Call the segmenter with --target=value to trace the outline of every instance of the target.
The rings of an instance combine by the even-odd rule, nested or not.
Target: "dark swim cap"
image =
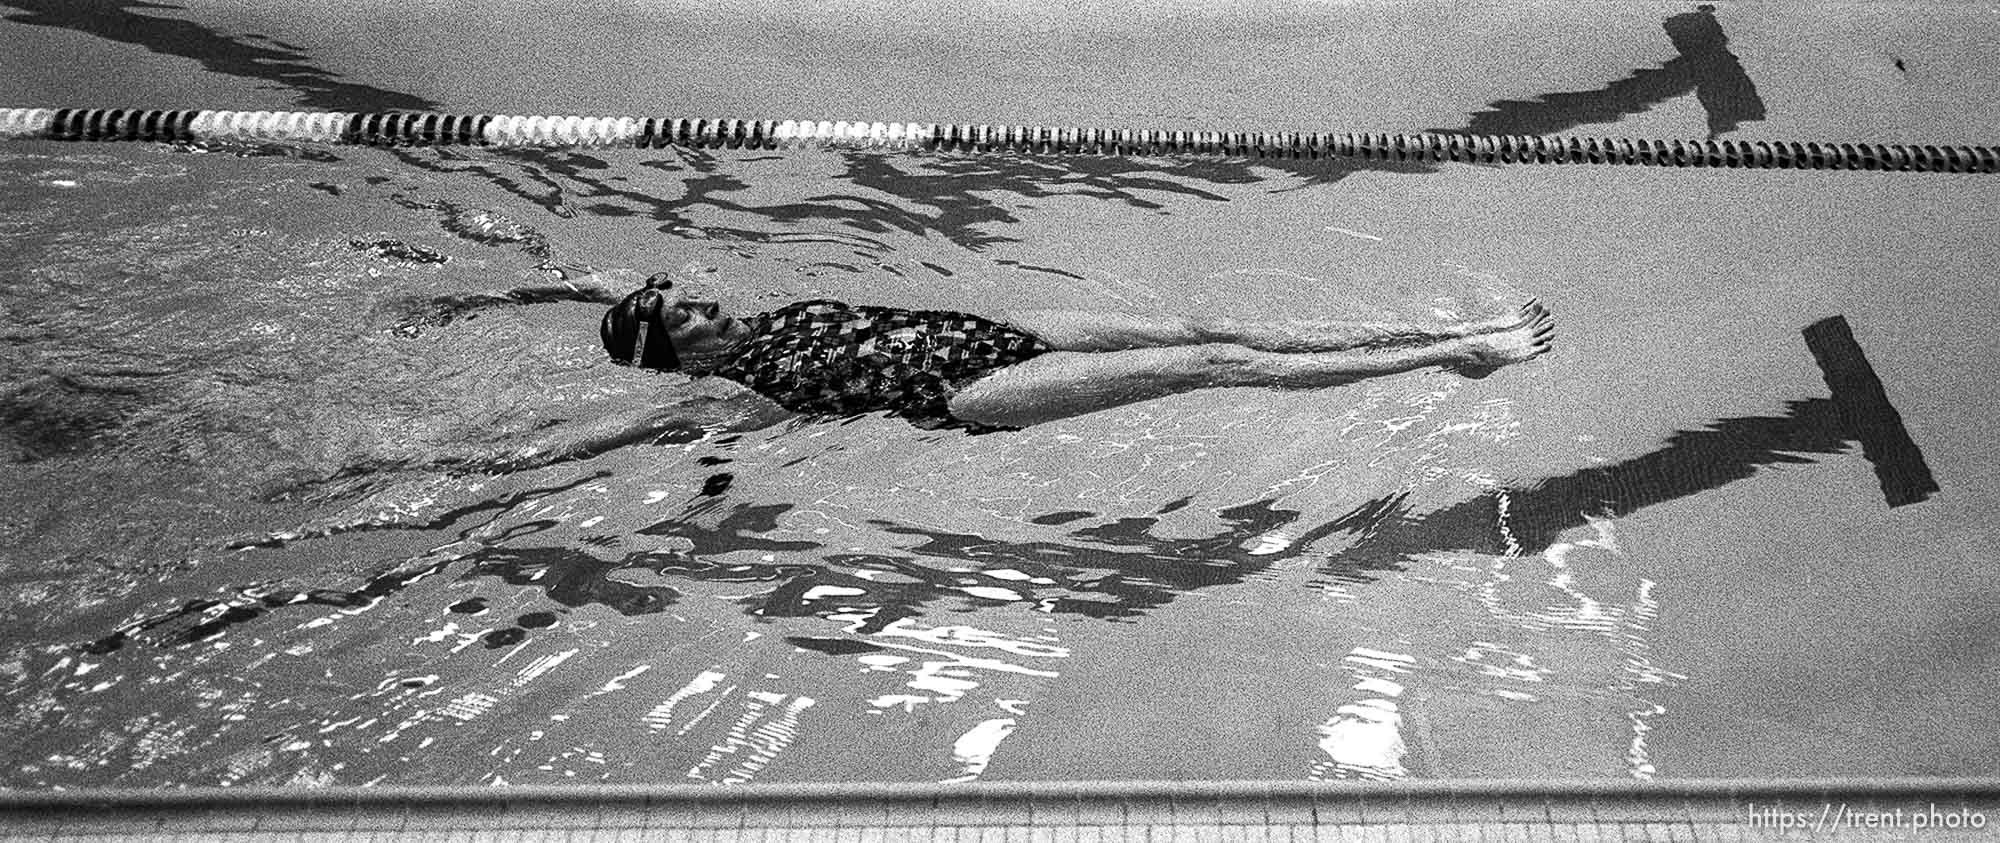
[[[648,286],[632,293],[607,311],[600,324],[600,339],[612,361],[621,365],[636,365],[641,368],[668,371],[680,368],[679,357],[671,341],[665,321],[666,312],[675,304],[665,292],[672,285],[658,276],[648,280]]]

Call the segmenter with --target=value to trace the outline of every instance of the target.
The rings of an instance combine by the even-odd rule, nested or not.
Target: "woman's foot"
[[[1555,327],[1553,315],[1535,299],[1521,307],[1519,314],[1502,325],[1497,324],[1500,320],[1475,324],[1494,327],[1466,336],[1455,342],[1464,361],[1452,370],[1468,378],[1482,378],[1504,366],[1527,361],[1552,350]]]
[[[1513,313],[1493,317],[1489,319],[1464,323],[1453,332],[1458,336],[1465,337],[1504,332],[1530,324],[1549,315],[1548,309],[1537,299],[1530,299]]]

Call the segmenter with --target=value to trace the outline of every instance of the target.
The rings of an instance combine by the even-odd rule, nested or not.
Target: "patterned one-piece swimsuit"
[[[977,432],[996,429],[952,418],[947,405],[956,390],[992,371],[1054,350],[1034,335],[1000,322],[962,313],[848,305],[831,299],[798,302],[749,320],[757,332],[733,357],[710,373],[737,381],[793,411],[807,414],[844,416],[883,410],[925,428],[957,427]]]

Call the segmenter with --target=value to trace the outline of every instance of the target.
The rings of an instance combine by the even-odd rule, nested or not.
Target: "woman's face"
[[[750,326],[739,320],[723,314],[716,302],[685,296],[674,290],[679,299],[662,315],[675,349],[683,355],[709,353],[725,349],[736,341],[746,338],[753,332]]]

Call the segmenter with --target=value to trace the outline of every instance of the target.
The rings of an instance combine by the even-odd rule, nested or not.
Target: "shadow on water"
[[[1579,125],[1613,122],[1628,114],[1640,113],[1676,97],[1693,92],[1706,113],[1710,138],[1737,128],[1742,123],[1766,118],[1765,105],[1737,57],[1727,49],[1727,38],[1715,18],[1712,5],[1703,4],[1694,11],[1668,17],[1662,25],[1679,55],[1655,68],[1640,69],[1597,90],[1544,94],[1531,101],[1501,100],[1478,113],[1462,129],[1435,129],[1431,131],[1476,134],[1525,135],[1551,135]]]
[[[1815,463],[1806,453],[1835,454],[1852,450],[1856,441],[1842,423],[1833,399],[1818,398],[1789,402],[1785,415],[1722,419],[1704,429],[1678,431],[1658,450],[1615,464],[1590,468],[1505,489],[1507,534],[1497,529],[1503,522],[1499,494],[1482,495],[1429,513],[1413,514],[1400,496],[1374,501],[1375,522],[1353,546],[1328,558],[1320,573],[1336,581],[1368,581],[1370,571],[1402,569],[1404,561],[1424,553],[1464,551],[1488,554],[1536,554],[1550,547],[1562,532],[1588,523],[1591,517],[1619,518],[1646,507],[1691,496],[1755,475],[1761,466]],[[1508,548],[1505,537],[1511,535],[1517,547]]]
[[[869,522],[886,533],[920,539],[919,543],[900,554],[837,554],[826,557],[827,565],[784,580],[769,592],[744,601],[748,613],[764,617],[826,616],[859,608],[873,611],[854,631],[871,634],[900,619],[921,614],[923,607],[944,597],[998,603],[1026,602],[1046,612],[1114,621],[1131,620],[1195,590],[1239,583],[1297,552],[1258,554],[1244,548],[1259,537],[1297,522],[1302,514],[1261,501],[1219,510],[1223,526],[1209,536],[1167,539],[1151,532],[1162,515],[1187,504],[1182,500],[1170,503],[1153,516],[1117,518],[1109,523],[1071,529],[1063,540],[1006,541],[973,534],[939,531],[881,521]],[[1331,524],[1309,528],[1298,548],[1337,529]],[[813,590],[828,586],[842,596],[832,600],[814,599]],[[1077,513],[1054,513],[1035,520],[1046,522],[1053,516],[1088,517]]]
[[[179,10],[187,8],[176,4],[111,0],[0,0],[0,6],[20,10],[4,16],[9,21],[28,25],[61,28],[119,42],[133,44],[161,54],[196,60],[208,71],[275,83],[300,91],[299,106],[348,111],[438,110],[438,103],[417,96],[339,80],[339,75],[312,65],[304,48],[257,36],[228,36],[194,22],[143,14],[142,9]]]
[[[1339,534],[1353,537],[1347,548],[1328,555],[1317,572],[1331,582],[1365,584],[1430,552],[1469,551],[1496,555],[1538,553],[1594,515],[1613,518],[1749,478],[1763,466],[1817,462],[1806,455],[1851,452],[1859,439],[1848,412],[1832,397],[1789,402],[1785,415],[1723,419],[1703,429],[1676,432],[1661,449],[1632,459],[1510,488],[1504,526],[1498,495],[1483,495],[1428,513],[1412,514],[1407,491],[1372,500],[1333,520],[1302,530],[1278,552],[1263,552],[1255,540],[1299,522],[1302,513],[1261,501],[1220,510],[1222,529],[1197,538],[1166,538],[1152,533],[1161,516],[1187,505],[1185,498],[1162,507],[1153,515],[1070,529],[1061,540],[1013,541],[874,520],[868,523],[885,533],[916,538],[917,544],[899,553],[826,554],[816,541],[770,539],[791,504],[746,504],[706,495],[677,516],[638,530],[637,534],[678,540],[671,549],[637,551],[609,560],[576,546],[503,547],[500,543],[557,526],[553,520],[514,525],[470,554],[409,564],[375,576],[358,589],[247,590],[232,600],[196,600],[82,646],[87,652],[109,653],[138,637],[164,647],[203,641],[275,610],[298,605],[349,608],[372,604],[461,562],[460,580],[488,580],[539,590],[561,607],[603,606],[626,616],[656,614],[679,602],[690,583],[754,585],[758,590],[735,600],[747,615],[763,618],[868,615],[854,633],[871,634],[951,599],[975,605],[1030,604],[1044,611],[1114,621],[1132,620],[1191,591],[1241,583],[1316,542]],[[519,624],[487,633],[487,647],[511,646],[555,619],[529,612]],[[1048,512],[1032,522],[1053,527],[1097,517],[1092,512]],[[466,508],[459,514],[512,509],[512,498]],[[768,554],[770,561],[736,562],[721,558],[741,550]],[[584,545],[617,544],[614,537]]]
[[[914,537],[919,543],[900,553],[826,554],[818,542],[768,538],[791,504],[734,504],[706,496],[680,514],[636,532],[671,539],[669,549],[648,549],[609,560],[573,546],[500,547],[500,542],[555,526],[551,520],[518,524],[467,555],[419,558],[372,577],[356,589],[244,589],[231,598],[195,600],[82,646],[87,653],[110,653],[138,640],[166,648],[209,640],[237,626],[291,606],[368,607],[463,562],[459,580],[491,580],[537,590],[564,607],[599,605],[629,616],[659,613],[679,602],[691,583],[751,584],[761,588],[735,600],[753,618],[810,617],[866,611],[871,616],[856,632],[872,633],[948,599],[978,604],[1029,603],[1047,611],[1115,621],[1135,618],[1190,591],[1241,582],[1299,551],[1265,553],[1244,549],[1259,537],[1299,521],[1302,513],[1259,502],[1221,510],[1222,529],[1199,538],[1165,538],[1152,533],[1161,516],[1188,505],[1185,499],[1161,507],[1155,514],[1070,529],[1063,540],[1011,541],[872,520],[871,525],[889,534]],[[1305,530],[1289,547],[1300,548],[1332,533],[1364,529],[1366,519],[1351,516]],[[539,615],[533,622],[492,631],[484,642],[493,648],[520,642],[530,628],[554,625]],[[1034,519],[1046,527],[1092,518],[1092,512],[1062,512]],[[772,561],[732,562],[721,558],[736,551],[766,552]],[[485,608],[463,600],[450,610],[469,614]],[[1003,572],[1004,580],[980,572]],[[491,503],[465,511],[494,509]]]
[[[1336,182],[1361,169],[1420,174],[1435,169],[1425,164],[1350,160],[1245,159],[1192,161],[1102,156],[1033,157],[1009,154],[904,156],[864,153],[843,153],[842,172],[825,180],[828,185],[851,184],[874,193],[828,192],[780,204],[758,205],[735,198],[753,185],[728,171],[739,162],[698,150],[673,149],[674,157],[640,162],[640,166],[678,178],[678,195],[660,196],[626,184],[611,162],[588,153],[503,149],[470,153],[447,149],[391,151],[412,168],[459,177],[474,176],[557,216],[645,217],[662,223],[658,231],[685,238],[754,244],[825,240],[842,242],[878,258],[891,251],[887,243],[866,235],[938,236],[973,252],[1019,239],[994,232],[1021,219],[1014,212],[1017,200],[1077,196],[1165,214],[1164,197],[1228,203],[1229,198],[1204,186],[1231,187],[1267,182],[1273,172],[1288,173],[1302,180],[1298,187]],[[695,222],[717,211],[757,218],[778,227],[830,222],[848,233],[837,235],[729,227]]]
[[[1590,468],[1506,490],[1507,511],[1503,520],[1499,495],[1482,496],[1414,518],[1399,497],[1372,503],[1371,525],[1353,547],[1330,558],[1320,572],[1336,580],[1365,580],[1367,571],[1397,568],[1416,553],[1457,550],[1491,553],[1537,553],[1549,548],[1563,531],[1586,524],[1589,516],[1621,517],[1649,506],[1687,497],[1753,476],[1761,466],[1816,463],[1804,454],[1838,454],[1860,449],[1873,468],[1889,508],[1921,503],[1940,488],[1845,321],[1836,315],[1805,327],[1804,339],[1833,395],[1789,402],[1785,415],[1727,418],[1701,429],[1675,432],[1661,449],[1615,464]],[[1513,539],[1514,547],[1503,546],[1503,535]]]
[[[283,607],[302,605],[348,608],[371,606],[448,567],[462,556],[426,554],[370,576],[359,588],[292,588],[282,584],[240,588],[229,598],[191,600],[173,610],[126,625],[111,634],[82,645],[82,651],[99,654],[117,651],[136,639],[166,646],[194,643],[218,636],[232,628]],[[438,531],[456,528],[459,542],[470,542],[477,533],[481,543],[491,543],[543,531],[557,523],[544,520],[515,525],[502,532],[487,536],[490,527],[503,515],[517,507],[603,479],[609,473],[597,472],[558,484],[524,490],[446,511],[422,526]],[[375,529],[405,529],[404,525],[356,525],[350,533]],[[475,517],[488,512],[492,516],[482,520]]]

